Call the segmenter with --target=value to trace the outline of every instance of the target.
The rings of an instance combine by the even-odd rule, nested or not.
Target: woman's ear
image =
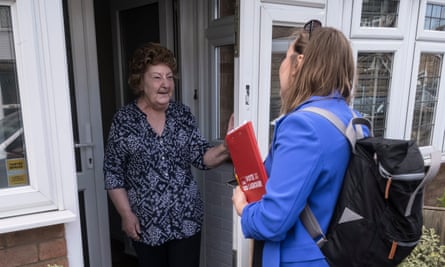
[[[295,63],[295,67],[292,71],[292,75],[296,75],[300,68],[301,63],[303,62],[304,56],[303,54],[298,54],[295,60],[296,60]]]

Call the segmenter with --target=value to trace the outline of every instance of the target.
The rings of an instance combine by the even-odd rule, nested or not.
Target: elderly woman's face
[[[146,71],[143,78],[141,86],[141,90],[143,91],[143,96],[147,102],[152,108],[164,108],[168,106],[169,102],[174,90],[174,75],[171,69],[167,65],[163,64],[156,65],[150,65]]]

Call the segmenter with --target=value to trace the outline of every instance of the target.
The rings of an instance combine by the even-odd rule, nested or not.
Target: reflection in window
[[[413,118],[411,139],[418,141],[417,142],[419,146],[426,146],[432,144],[432,135],[434,128],[434,121],[437,103],[440,77],[443,61],[443,54],[422,53],[420,59],[417,83],[416,91],[415,104]]]
[[[235,15],[236,1],[234,0],[216,0],[216,3],[215,8],[216,6],[215,14],[216,14],[215,18],[217,19],[229,16],[231,16]]]
[[[20,186],[29,184],[25,156],[25,149],[19,92],[17,81],[17,70],[15,62],[13,39],[12,29],[10,8],[6,6],[0,6],[0,188]]]
[[[223,139],[225,137],[227,130],[227,124],[230,116],[233,112],[234,108],[234,45],[228,45],[224,46],[221,46],[216,49],[218,66],[217,77],[219,84],[219,95],[218,99],[219,103],[219,139]]]
[[[398,22],[399,4],[398,0],[365,0],[363,1],[360,27],[388,27],[393,28],[397,27]]]
[[[372,123],[373,130],[375,136],[384,136],[386,124],[386,115],[388,108],[388,99],[392,75],[393,55],[392,53],[359,53],[357,66],[358,78],[357,87],[354,92],[353,107],[362,113],[364,117],[368,118]]]
[[[271,76],[271,83],[270,102],[270,106],[269,115],[271,122],[269,129],[269,144],[271,141],[273,136],[274,126],[273,121],[279,116],[280,112],[281,103],[280,92],[279,69],[282,61],[286,54],[286,50],[285,52],[280,52],[272,53],[271,66],[272,75]]]
[[[445,6],[443,5],[434,4],[428,3],[427,6],[425,14],[425,18],[424,29],[426,30],[445,31]]]
[[[281,63],[285,56],[288,48],[290,44],[295,38],[295,34],[300,28],[284,26],[280,26],[274,25],[272,29],[272,43],[273,45],[272,49],[271,62],[271,85],[270,98],[269,117],[271,121],[269,132],[269,144],[271,141],[273,136],[274,126],[273,121],[278,117],[280,113],[281,103],[280,93],[279,70]]]

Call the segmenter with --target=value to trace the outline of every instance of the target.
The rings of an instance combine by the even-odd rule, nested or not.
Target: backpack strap
[[[441,159],[441,152],[437,150],[430,152],[430,160],[431,162],[427,172],[423,180],[417,187],[413,193],[411,195],[405,211],[405,216],[410,216],[411,214],[412,207],[418,192],[423,189],[426,184],[435,177],[438,171],[439,171]]]
[[[351,109],[351,114],[352,112],[353,118],[349,122],[347,126],[333,113],[325,109],[317,107],[308,107],[301,110],[302,111],[309,111],[318,114],[331,122],[347,139],[349,143],[353,153],[355,153],[355,146],[356,140],[364,138],[363,128],[359,125],[365,125],[369,130],[370,135],[372,136],[372,127],[370,121],[366,119],[361,117],[357,117],[356,113]]]
[[[315,113],[320,115],[330,121],[347,139],[350,145],[352,152],[355,153],[355,144],[357,139],[364,138],[362,127],[359,125],[364,125],[368,127],[371,136],[372,134],[372,129],[371,124],[368,120],[364,118],[358,117],[352,109],[351,110],[353,117],[350,121],[347,126],[334,114],[331,112],[322,108],[314,107],[308,107],[301,110],[302,111],[307,111]],[[307,204],[304,209],[300,215],[300,219],[303,224],[310,235],[316,242],[317,246],[321,248],[327,241],[325,234],[324,234],[318,221],[312,211]]]

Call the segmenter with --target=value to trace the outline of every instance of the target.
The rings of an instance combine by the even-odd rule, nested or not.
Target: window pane
[[[431,4],[427,4],[427,7],[425,15],[424,28],[426,30],[445,31],[445,5]]]
[[[215,19],[223,18],[224,17],[231,16],[235,15],[236,1],[234,0],[216,0],[216,14]]]
[[[273,121],[279,116],[280,112],[281,102],[280,93],[279,70],[281,63],[287,52],[288,47],[295,38],[296,37],[292,37],[299,28],[293,27],[284,26],[280,26],[274,25],[272,29],[272,43],[273,45],[271,59],[271,82],[270,103],[269,116],[271,123],[269,130],[269,144],[273,136],[274,126]]]
[[[362,113],[364,117],[368,118],[372,123],[373,130],[375,136],[384,136],[386,127],[386,115],[388,108],[388,99],[392,75],[393,55],[392,53],[358,53],[358,60],[357,68],[358,74],[358,82],[354,94],[353,107]]]
[[[392,28],[397,27],[398,21],[399,1],[393,0],[370,0],[366,1],[363,1],[362,8],[361,20],[360,27],[388,27]]]
[[[217,78],[219,85],[219,120],[219,138],[222,139],[225,137],[227,130],[227,124],[230,116],[233,112],[234,108],[234,45],[227,45],[225,46],[221,46],[217,48],[218,66],[218,74]]]
[[[442,67],[443,58],[443,54],[422,53],[420,59],[417,83],[413,118],[411,139],[418,141],[417,142],[419,146],[426,146],[432,144],[432,135],[434,128],[434,123],[438,98],[439,82],[441,77],[440,75]]]
[[[0,188],[4,188],[25,185],[29,184],[25,155],[25,146],[23,134],[23,128],[20,104],[19,90],[17,80],[17,70],[15,61],[13,39],[12,29],[10,8],[6,6],[0,6]]]

